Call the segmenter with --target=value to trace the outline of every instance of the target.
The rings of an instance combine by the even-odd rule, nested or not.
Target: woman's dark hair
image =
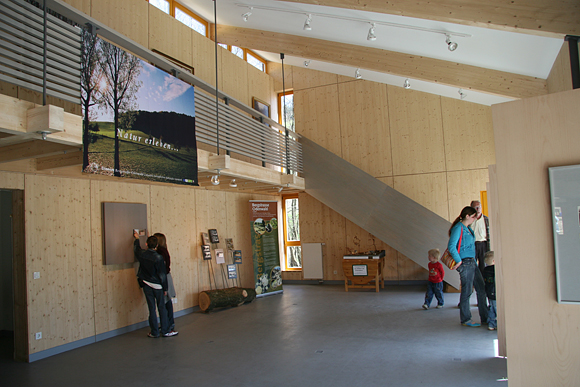
[[[161,233],[155,233],[154,236],[157,237],[158,242],[158,246],[160,246],[166,248],[167,248],[166,239],[165,235]]]
[[[454,221],[451,226],[449,230],[449,237],[451,233],[451,231],[455,225],[467,217],[477,213],[476,209],[470,206],[465,206],[462,210],[460,214]]]

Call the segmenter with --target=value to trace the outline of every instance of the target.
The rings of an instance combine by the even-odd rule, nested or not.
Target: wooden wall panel
[[[555,263],[547,167],[580,164],[580,156],[576,145],[580,142],[578,127],[580,120],[580,89],[545,96],[496,105],[492,107],[497,161],[497,184],[501,220],[500,224],[503,284],[505,307],[505,325],[508,360],[507,364],[510,387],[555,385],[566,386],[580,385],[580,369],[576,366],[580,359],[580,311],[579,305],[556,303]]]
[[[394,188],[399,192],[405,195],[445,219],[449,220],[449,214],[447,184],[447,176],[445,172],[435,173],[413,175],[399,176],[394,176]]]
[[[248,105],[252,107],[252,96],[259,99],[270,105],[271,118],[276,121],[278,121],[277,108],[277,98],[275,93],[274,95],[271,81],[271,77],[266,73],[255,68],[254,66],[246,65],[247,70],[248,88],[248,94],[249,98]]]
[[[149,36],[149,50],[155,49],[167,55],[187,64],[192,65],[193,54],[192,35],[195,32],[189,27],[175,19],[175,18],[152,6],[149,10],[149,22],[148,26]]]
[[[563,42],[562,47],[553,65],[547,80],[548,93],[553,93],[571,90],[573,89],[571,71],[569,47],[568,42]]]
[[[92,243],[92,262],[95,323],[96,335],[147,320],[148,312],[144,295],[137,282],[136,276],[137,264],[107,265],[103,265],[102,202],[141,203],[147,204],[148,220],[148,226],[151,227],[150,185],[136,184],[96,180],[90,180],[91,188],[91,227],[90,236]],[[131,234],[131,230],[127,230],[128,234]],[[80,182],[84,180],[74,180]]]
[[[294,97],[296,132],[303,135],[337,155],[342,157],[341,147],[340,120],[337,113],[339,110],[337,85],[332,85],[294,92]]]
[[[387,85],[388,93],[389,114],[393,163],[393,175],[401,175],[445,171],[445,160],[440,97],[429,94]]]
[[[197,295],[199,286],[197,269],[198,265],[198,255],[195,249],[197,240],[196,235],[196,224],[195,197],[198,190],[183,187],[183,188],[163,186],[151,186],[150,225],[150,234],[158,232],[166,236],[168,249],[171,259],[171,271],[176,291],[177,301],[174,305],[174,312],[193,307],[197,302]]]
[[[216,74],[215,65],[215,47],[213,42],[200,34],[193,32],[191,36],[192,40],[192,65],[194,68],[194,74],[202,80],[215,87]]]
[[[495,164],[495,154],[493,136],[493,127],[490,107],[450,98],[441,97],[441,108],[442,112],[445,144],[446,166],[447,170],[467,170],[481,168],[485,168],[489,165]]]
[[[338,80],[338,76],[335,74],[314,70],[296,66],[293,69],[292,78],[293,76],[293,86],[294,90],[302,90],[316,87],[321,86],[325,86],[337,84]]]
[[[355,82],[342,83],[338,85],[339,95],[339,111],[342,141],[342,152],[343,158],[364,171],[375,177],[392,176],[391,140],[390,136],[386,85],[374,82],[364,81],[353,81]]]
[[[64,0],[62,1],[70,5],[79,10],[87,15],[90,15],[91,11],[91,0]]]
[[[248,84],[248,71],[247,67],[250,66],[247,62],[228,51],[223,49],[219,50],[221,59],[219,76],[220,82],[219,89],[234,98],[251,107],[251,96],[249,95]]]
[[[216,264],[215,259],[214,249],[218,248],[226,250],[224,239],[229,238],[228,231],[226,192],[215,190],[198,190],[195,197],[196,229],[197,242],[195,250],[199,261],[198,271],[199,281],[199,291],[209,290],[216,287],[221,288],[228,286],[223,277],[221,266]],[[212,257],[211,266],[209,261],[203,261],[201,254],[201,232],[208,232],[208,229],[217,229],[220,243],[216,245],[212,245]],[[198,294],[195,294],[195,305],[199,304],[197,298]]]
[[[281,92],[284,90],[293,90],[293,71],[294,67],[286,64],[284,66],[284,82],[282,82],[282,67],[280,63],[272,62],[268,62],[268,74],[272,77],[274,81],[273,90],[277,93]]]
[[[5,95],[16,98],[18,97],[18,88],[17,86],[7,82],[1,81],[0,82],[0,94]]]
[[[475,170],[450,172],[447,173],[447,178],[449,202],[449,219],[452,223],[465,206],[469,206],[471,201],[480,199],[480,191],[485,191],[487,188],[486,184],[489,180],[488,168]]]
[[[398,272],[400,281],[411,280],[417,281],[418,280],[428,280],[428,271],[424,268],[413,261],[401,253],[397,252],[398,256]],[[424,257],[425,261],[428,261],[427,254],[427,250]],[[421,260],[421,257],[415,257],[415,259]],[[437,248],[436,246],[433,248]]]
[[[17,189],[24,190],[24,174],[20,173],[4,172],[0,170],[0,189]]]
[[[325,243],[324,249],[323,266],[324,279],[329,280],[340,280],[344,278],[342,272],[342,258],[346,251],[346,242],[345,238],[346,228],[346,219],[325,205],[305,193],[299,194],[300,217],[300,231],[302,243]],[[335,270],[338,274],[333,274]]]
[[[95,334],[95,321],[93,316],[91,250],[90,231],[90,182],[36,175],[25,175],[25,209],[26,213],[25,228],[28,299],[28,308],[29,353],[35,353],[56,346],[87,338]],[[42,340],[35,340],[35,332],[42,332]],[[33,272],[40,272],[40,279],[33,279]]]
[[[145,47],[149,47],[148,40],[148,21],[149,9],[154,7],[147,2],[142,0],[126,0],[122,1],[112,0],[93,0],[91,3],[91,17],[101,22],[134,41]]]

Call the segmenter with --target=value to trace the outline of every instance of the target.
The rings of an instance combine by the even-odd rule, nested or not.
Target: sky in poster
[[[180,113],[195,117],[194,98],[194,88],[190,85],[140,60],[141,66],[140,74],[137,80],[141,82],[141,86],[136,95],[135,110],[140,110],[154,112],[166,111]],[[113,113],[111,109],[98,109],[98,116],[96,121],[113,121]]]

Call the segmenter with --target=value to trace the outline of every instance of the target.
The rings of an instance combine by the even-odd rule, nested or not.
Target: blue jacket
[[[460,221],[452,228],[447,248],[454,260],[458,263],[464,258],[474,258],[476,254],[475,253],[475,240],[473,231],[468,227],[464,226]],[[462,233],[462,237],[460,249],[459,254],[457,248],[458,244],[461,233]]]

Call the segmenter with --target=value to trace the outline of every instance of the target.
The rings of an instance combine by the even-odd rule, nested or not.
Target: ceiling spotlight
[[[358,67],[355,71],[355,78],[358,79],[362,79],[362,74],[361,76],[360,70]]]
[[[403,86],[405,89],[409,89],[411,88],[411,84],[409,79],[406,79],[404,82]]]
[[[367,36],[367,40],[371,41],[375,41],[377,38],[375,32],[375,23],[370,23],[371,25]]]
[[[211,178],[211,184],[214,185],[219,185],[220,183],[219,175],[213,175]]]
[[[461,101],[462,100],[465,99],[467,95],[466,96],[466,92],[465,94],[462,89],[459,89],[458,92],[460,96]]]
[[[304,22],[303,30],[310,31],[312,28],[311,29],[312,15],[310,14],[308,14],[305,23]]]
[[[307,67],[310,65],[311,61],[312,60],[305,60],[304,62],[304,66]]]
[[[282,192],[282,191],[284,187],[282,186],[278,188],[278,193]]]
[[[237,187],[237,184],[235,179],[232,179],[229,184],[230,187],[235,188]]]
[[[251,10],[253,10],[253,7],[250,7],[250,11],[246,12],[247,13],[242,14],[242,18],[244,22],[247,22],[249,18],[252,14]]]
[[[448,46],[448,50],[450,51],[454,51],[457,49],[458,45],[456,42],[452,42],[451,39],[450,35],[447,35],[446,33],[446,42]]]

